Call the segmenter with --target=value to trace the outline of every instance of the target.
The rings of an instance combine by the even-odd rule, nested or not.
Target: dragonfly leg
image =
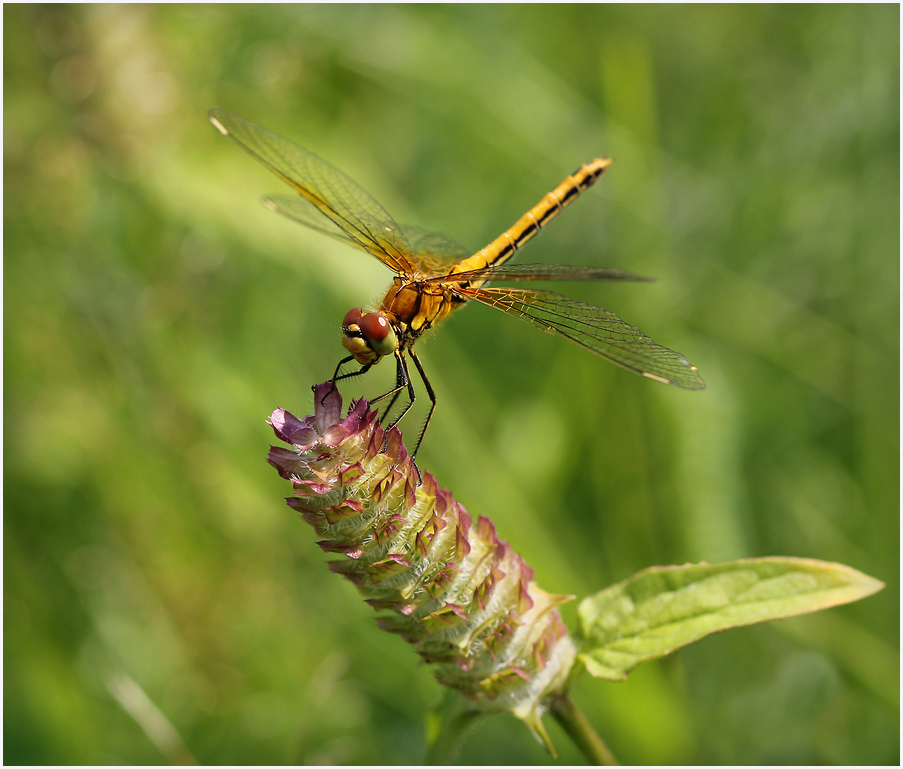
[[[353,360],[355,357],[350,355],[342,359],[339,363],[330,381],[331,387],[321,400],[321,406],[325,404],[325,400],[336,390],[336,382],[345,379],[359,376],[365,373],[372,367],[373,363],[362,365],[360,369],[352,372],[340,375],[339,373],[343,365]]]
[[[408,371],[406,360],[401,350],[396,350],[397,370],[397,383],[394,389],[375,399],[370,403],[392,396],[390,407],[394,404],[401,392],[406,388],[409,400],[397,417],[385,428],[387,435],[383,448],[384,451],[388,442],[388,431],[397,425],[412,407],[416,399],[413,383]],[[413,464],[418,474],[418,485],[422,484],[422,475],[414,460]]]
[[[387,431],[398,424],[402,418],[412,406],[415,399],[415,395],[410,377],[408,372],[406,360],[402,351],[396,349],[396,386],[391,390],[386,393],[371,400],[371,404],[378,402],[386,398],[391,396],[389,406],[384,415],[386,417],[402,391],[407,387],[409,398],[409,402],[398,416],[391,423],[386,429]]]
[[[427,391],[427,394],[431,402],[431,406],[413,451],[411,459],[415,459],[423,439],[436,407],[436,397],[422,365],[416,353],[411,349],[411,356],[414,362]]]
[[[330,381],[335,382],[337,379],[344,378],[344,374],[341,378],[339,375],[340,370],[344,365],[354,359],[354,355],[350,355],[342,359],[341,359],[337,366],[333,375],[330,379]]]
[[[384,394],[370,400],[371,405],[390,397],[388,404],[381,420],[386,419],[403,391],[406,389],[409,399],[407,404],[385,429],[386,433],[398,424],[412,407],[416,399],[416,395],[404,355],[403,350],[396,350],[396,386]],[[412,350],[411,354],[426,388],[432,404],[427,420],[427,425],[436,405],[435,396],[419,360]],[[364,365],[359,370],[339,376],[339,371],[344,364],[351,360],[353,356],[342,360],[336,370],[332,380],[333,388],[338,380],[360,375],[366,372],[373,364]],[[422,475],[416,463],[414,454],[411,459],[418,476],[418,485],[422,484]],[[418,449],[426,428],[425,424],[417,443]],[[381,450],[386,451],[388,440],[388,434]]]
[[[383,412],[383,416],[380,421],[386,419],[392,410],[396,402],[400,395],[402,390],[398,389],[394,394]]]

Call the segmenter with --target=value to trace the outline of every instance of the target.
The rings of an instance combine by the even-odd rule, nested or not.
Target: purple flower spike
[[[532,580],[534,571],[500,538],[488,517],[474,518],[426,471],[421,482],[396,427],[386,433],[366,401],[355,401],[344,419],[341,414],[342,400],[336,388],[325,382],[314,389],[315,415],[299,419],[280,408],[269,419],[275,433],[289,448],[272,447],[268,459],[281,476],[293,482],[294,494],[287,501],[315,530],[323,550],[343,556],[328,565],[356,585],[366,601],[381,613],[378,625],[410,642],[425,661],[434,664],[438,681],[459,691],[478,708],[508,710],[526,722],[541,740],[551,746],[539,718],[549,698],[562,693],[577,652],[556,607],[573,597],[544,592]]]

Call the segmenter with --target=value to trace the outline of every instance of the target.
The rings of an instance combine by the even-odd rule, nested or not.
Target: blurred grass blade
[[[131,677],[121,672],[111,672],[106,678],[107,688],[111,694],[138,724],[147,736],[160,751],[170,765],[199,765],[197,761],[188,749],[175,727],[145,692]]]
[[[770,557],[749,559],[714,565],[704,564],[650,568],[583,600],[578,610],[583,645],[580,658],[592,675],[610,680],[621,680],[640,663],[660,657],[709,634],[730,628],[807,613],[858,600],[883,589],[883,583],[842,564],[790,557]]]

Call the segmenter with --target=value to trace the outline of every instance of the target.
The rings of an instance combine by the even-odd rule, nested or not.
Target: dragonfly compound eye
[[[348,330],[350,326],[359,324],[362,314],[361,308],[354,308],[347,313],[343,320],[342,326],[344,330]]]
[[[397,339],[391,324],[386,317],[378,313],[368,313],[361,316],[358,323],[362,333],[370,348],[379,355],[389,355],[397,349]]]

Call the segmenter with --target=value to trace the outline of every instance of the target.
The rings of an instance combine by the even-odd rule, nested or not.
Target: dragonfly
[[[270,196],[262,201],[269,209],[318,231],[368,252],[396,274],[380,305],[371,310],[351,309],[342,322],[342,343],[349,354],[340,360],[330,382],[363,375],[385,357],[395,356],[396,386],[370,403],[389,399],[383,418],[388,418],[399,396],[406,391],[408,400],[386,430],[396,426],[412,407],[417,397],[406,359],[411,356],[431,404],[412,455],[414,460],[436,408],[436,396],[413,344],[456,309],[473,299],[567,340],[627,370],[657,382],[689,390],[703,390],[706,383],[683,355],[653,342],[646,334],[607,310],[549,291],[520,288],[487,287],[488,281],[649,281],[645,278],[620,269],[551,264],[506,265],[516,252],[602,176],[613,161],[603,156],[580,166],[496,239],[475,253],[445,236],[413,226],[400,226],[371,195],[336,167],[297,144],[223,109],[211,109],[207,115],[214,126],[286,183],[298,194]],[[340,373],[352,360],[360,368]]]

